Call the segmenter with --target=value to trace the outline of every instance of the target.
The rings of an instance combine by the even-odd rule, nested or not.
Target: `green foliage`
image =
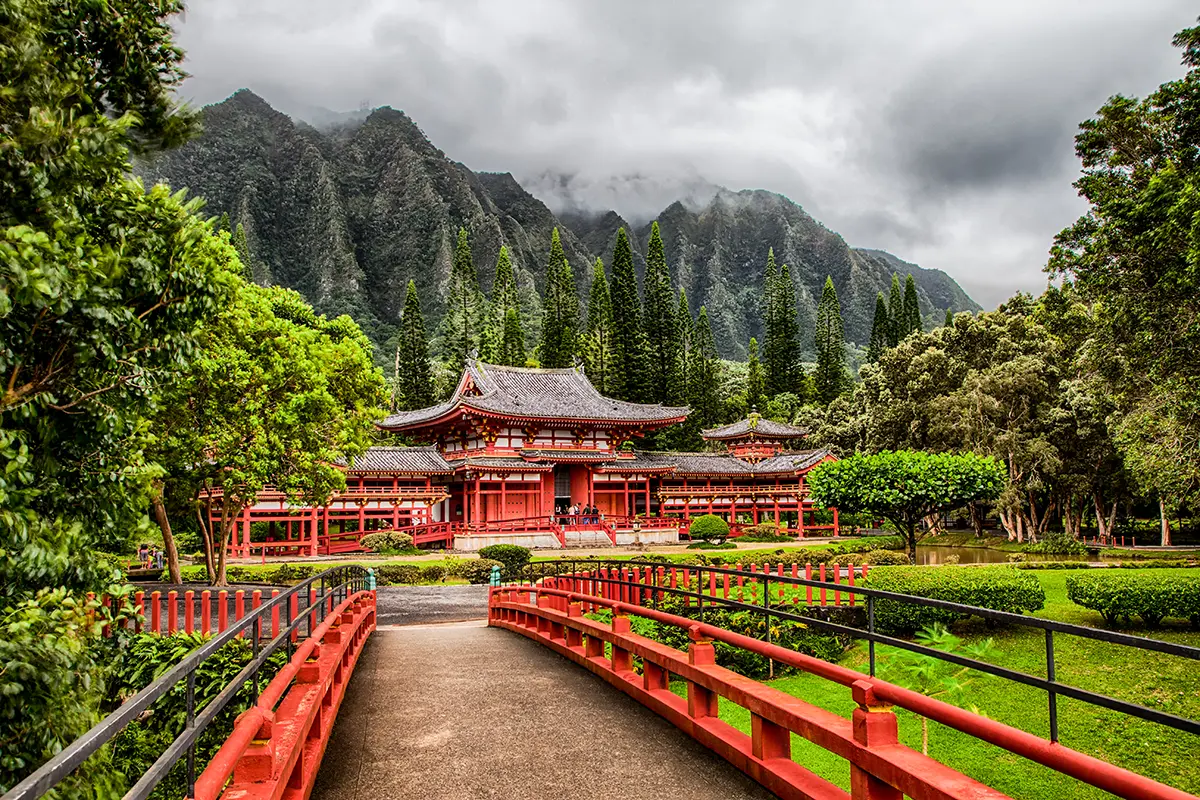
[[[414,545],[414,541],[411,535],[389,531],[368,534],[360,540],[360,545],[369,551],[387,555],[420,552]]]
[[[910,272],[906,278],[902,307],[901,326],[901,339],[905,338],[912,333],[920,333],[923,329],[921,316],[915,282]]]
[[[889,347],[896,347],[905,335],[905,327],[903,304],[903,297],[898,274],[893,272],[890,288],[888,305],[889,327]]]
[[[692,520],[689,529],[689,536],[694,540],[702,541],[717,544],[724,542],[729,536],[729,524],[721,517],[711,514],[705,514]]]
[[[1166,617],[1188,619],[1193,627],[1200,628],[1200,576],[1193,573],[1181,573],[1177,575],[1148,575],[1136,572],[1116,571],[1105,569],[1067,576],[1066,585],[1068,598],[1079,605],[1099,612],[1108,624],[1128,624],[1136,614],[1146,626],[1158,626]]]
[[[737,546],[733,541],[725,541],[720,543],[708,541],[697,541],[687,545],[686,549],[693,550],[736,550]]]
[[[908,558],[904,553],[891,550],[877,549],[863,552],[845,553],[830,558],[828,563],[841,566],[856,565],[885,566],[906,565],[910,564]]]
[[[993,458],[971,454],[930,453],[911,451],[884,451],[874,455],[856,455],[818,465],[806,477],[813,501],[820,506],[844,509],[853,513],[864,512],[890,520],[906,538],[910,562],[915,563],[917,527],[925,517],[959,507],[969,502],[997,497],[1004,486],[1005,476],[1002,466]]]
[[[847,373],[844,330],[837,293],[831,277],[827,277],[818,307],[815,331],[815,347],[817,355],[816,369],[813,376],[816,398],[819,403],[827,405],[835,398],[849,388],[850,381]]]
[[[612,389],[615,354],[613,337],[614,333],[613,311],[608,282],[602,260],[598,257],[593,266],[592,281],[589,291],[586,335],[583,345],[586,373],[590,381],[602,395],[609,395]]]
[[[683,402],[683,386],[686,379],[679,372],[682,345],[676,319],[675,297],[659,227],[656,220],[652,225],[647,251],[644,281],[644,312],[642,317],[647,347],[648,384],[651,390],[650,400],[669,405],[677,405]]]
[[[520,575],[531,559],[531,551],[527,548],[510,544],[498,544],[481,548],[478,552],[479,558],[497,561],[504,565],[504,578],[513,579]]]
[[[502,245],[498,254],[485,327],[481,339],[481,358],[486,362],[517,366],[524,366],[524,342],[520,319],[520,300],[508,247]],[[511,339],[508,330],[510,325],[522,336],[518,339]],[[514,360],[517,347],[521,355],[519,361]],[[509,312],[512,312],[513,322],[508,321]]]
[[[131,783],[143,774],[186,727],[186,682],[181,681],[112,741],[112,761]],[[108,692],[108,705],[113,709],[157,678],[211,638],[200,634],[179,634],[171,636],[141,634],[134,639],[117,664]],[[255,656],[248,639],[234,639],[204,661],[196,671],[195,690],[195,711],[200,712],[223,690]],[[236,717],[252,704],[252,684],[248,680],[244,690],[223,710],[201,736],[196,747],[197,775],[232,732]],[[180,759],[150,796],[156,800],[187,796],[186,759]],[[281,649],[270,656],[259,675],[259,686],[265,686],[286,662],[287,654]]]
[[[457,572],[457,576],[466,580],[471,584],[486,584],[490,582],[493,567],[501,566],[502,572],[504,566],[501,562],[485,558],[466,560]]]
[[[803,377],[800,362],[799,328],[796,316],[795,289],[790,270],[786,264],[777,269],[773,247],[768,252],[763,288],[764,322],[763,358],[765,369],[766,392],[771,395],[800,392]]]
[[[1024,548],[1024,552],[1037,554],[1052,555],[1082,555],[1087,553],[1087,549],[1084,544],[1064,534],[1057,532],[1051,532],[1038,542],[1029,544]]]
[[[562,368],[572,366],[579,347],[580,306],[574,276],[563,249],[557,227],[552,232],[543,307],[542,327],[538,355],[541,365],[548,368]]]
[[[765,395],[765,378],[761,364],[759,360],[758,343],[756,339],[751,338],[748,348],[748,362],[746,384],[747,403],[749,410],[756,410],[764,407]]]
[[[479,349],[481,336],[486,323],[486,303],[479,285],[478,273],[474,263],[466,229],[459,227],[449,280],[445,290],[446,310],[441,322],[443,359],[453,371],[460,373],[468,357]]]
[[[613,362],[611,391],[613,397],[629,401],[641,401],[646,397],[645,376],[645,345],[642,326],[641,301],[639,295],[630,242],[624,228],[619,228],[613,249],[612,276],[610,287],[613,325]]]
[[[421,579],[421,568],[419,564],[411,563],[389,563],[375,567],[375,572],[377,584],[383,586],[391,585],[418,584]]]
[[[427,407],[433,404],[435,395],[429,357],[429,349],[425,326],[415,281],[410,280],[406,292],[406,297],[397,340],[395,386],[397,396],[393,404],[395,408],[407,410]]]
[[[870,338],[867,350],[866,359],[868,363],[875,363],[886,349],[890,346],[890,323],[887,306],[883,293],[879,292],[877,296]]]
[[[706,308],[702,306],[697,317],[691,351],[688,361],[690,369],[688,384],[690,394],[689,403],[691,410],[689,420],[694,426],[702,428],[716,424],[720,420],[721,399],[719,395],[719,363],[711,326]]]
[[[1041,609],[1045,602],[1045,592],[1035,576],[1006,566],[986,567],[973,566],[903,567],[879,567],[870,571],[865,585],[873,589],[940,600],[1018,614]],[[892,634],[909,634],[938,623],[949,624],[971,616],[956,611],[896,601],[878,600],[875,604],[877,631]]]

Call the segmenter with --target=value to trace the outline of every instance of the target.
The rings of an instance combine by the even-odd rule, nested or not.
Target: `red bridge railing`
[[[1050,741],[868,675],[773,644],[647,606],[668,594],[684,595],[689,603],[719,602],[722,587],[712,572],[706,581],[698,572],[673,576],[669,584],[663,567],[605,568],[548,576],[533,584],[490,589],[488,625],[514,631],[548,647],[585,668],[670,721],[780,797],[867,800],[929,800],[1002,798],[1007,796],[901,744],[893,706],[904,708],[1120,797],[1141,800],[1184,800],[1192,795]],[[858,706],[849,720],[715,664],[714,641],[720,641],[845,686]],[[850,793],[792,760],[790,736],[795,733],[850,762]],[[688,630],[691,642],[686,653],[631,632],[629,614]],[[752,714],[749,736],[719,718],[719,697],[745,708]],[[599,607],[613,610],[611,625],[588,619],[582,614]],[[675,694],[668,684],[673,675],[686,682],[686,698]],[[899,596],[848,585],[842,589],[891,599]],[[758,573],[755,579],[803,583],[807,581]],[[1089,693],[1058,687],[1065,694],[1082,696]],[[641,658],[641,675],[634,670],[634,657]]]

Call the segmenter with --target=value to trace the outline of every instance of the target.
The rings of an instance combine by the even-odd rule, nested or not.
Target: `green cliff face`
[[[640,279],[650,225],[635,229],[614,212],[555,214],[507,174],[475,173],[437,149],[406,114],[383,106],[362,120],[321,131],[276,111],[254,93],[244,90],[203,111],[204,135],[138,169],[147,181],[161,180],[207,199],[207,211],[244,225],[255,280],[295,288],[326,314],[349,313],[379,345],[394,336],[409,279],[415,281],[430,325],[441,316],[457,230],[466,227],[484,291],[488,293],[500,245],[508,246],[521,299],[525,332],[531,344],[537,340],[541,293],[551,232],[557,225],[567,258],[577,274],[584,274],[598,255],[608,264],[617,228],[631,229]],[[848,341],[866,343],[877,291],[887,291],[893,271],[915,274],[923,315],[940,320],[946,310],[978,310],[978,306],[943,272],[918,268],[882,251],[853,249],[784,196],[762,191],[721,191],[700,211],[675,203],[658,215],[675,290],[684,286],[693,306],[707,305],[721,354],[743,359],[750,336],[760,336],[761,277],[768,247],[774,247],[778,262],[790,264],[797,287],[799,321],[806,343],[825,275],[832,275],[842,301]]]

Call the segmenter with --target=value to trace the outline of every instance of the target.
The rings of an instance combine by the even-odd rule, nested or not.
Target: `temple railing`
[[[1183,800],[1191,795],[1059,744],[1057,697],[1067,697],[1192,735],[1200,734],[1200,722],[1056,681],[1054,636],[1063,634],[1200,661],[1200,648],[1004,612],[854,586],[772,573],[704,566],[668,567],[654,562],[536,562],[527,569],[524,583],[491,589],[488,624],[515,631],[550,647],[659,713],[781,797],[878,798],[997,798],[1005,796],[899,743],[894,705],[1125,799]],[[1046,691],[1049,710],[1049,739],[1035,735],[874,677],[876,644],[901,648]],[[880,601],[920,605],[979,616],[985,620],[1036,629],[1045,635],[1047,666],[1044,678],[880,633],[875,629],[875,604]],[[849,720],[716,665],[712,642],[719,641],[847,687],[858,707]],[[772,644],[772,621],[793,621],[869,642],[869,675]],[[850,795],[791,759],[791,734],[799,735],[850,762]],[[704,623],[704,611],[719,608],[763,614],[766,642]],[[631,633],[629,615],[688,630],[692,641],[686,653]],[[825,605],[828,590],[847,594],[862,612],[863,629],[812,611],[815,604]],[[751,711],[751,735],[746,735],[718,718],[720,696]],[[583,614],[600,607],[613,610],[611,625],[587,619]],[[684,616],[657,609],[666,598],[676,598],[675,608],[698,616]],[[686,700],[669,689],[672,675],[686,681]],[[633,657],[641,658],[642,674],[635,673]]]

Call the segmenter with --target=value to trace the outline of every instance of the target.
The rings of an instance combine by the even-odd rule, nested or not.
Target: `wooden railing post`
[[[856,681],[852,686],[852,696],[858,706],[853,713],[852,721],[853,735],[856,742],[869,748],[884,747],[898,744],[898,728],[897,719],[890,706],[877,700],[870,684],[866,681]],[[903,795],[899,790],[867,772],[850,761],[851,795],[852,800],[903,800]]]
[[[614,643],[611,646],[611,667],[614,672],[619,673],[633,672],[632,653]],[[616,633],[628,633],[632,629],[629,618],[614,613],[611,623],[612,631]]]
[[[688,715],[693,718],[719,717],[719,694],[693,681],[687,681]],[[690,664],[694,666],[715,666],[715,649],[712,641],[701,637],[698,626],[693,626],[688,630],[691,641],[688,652]]]

